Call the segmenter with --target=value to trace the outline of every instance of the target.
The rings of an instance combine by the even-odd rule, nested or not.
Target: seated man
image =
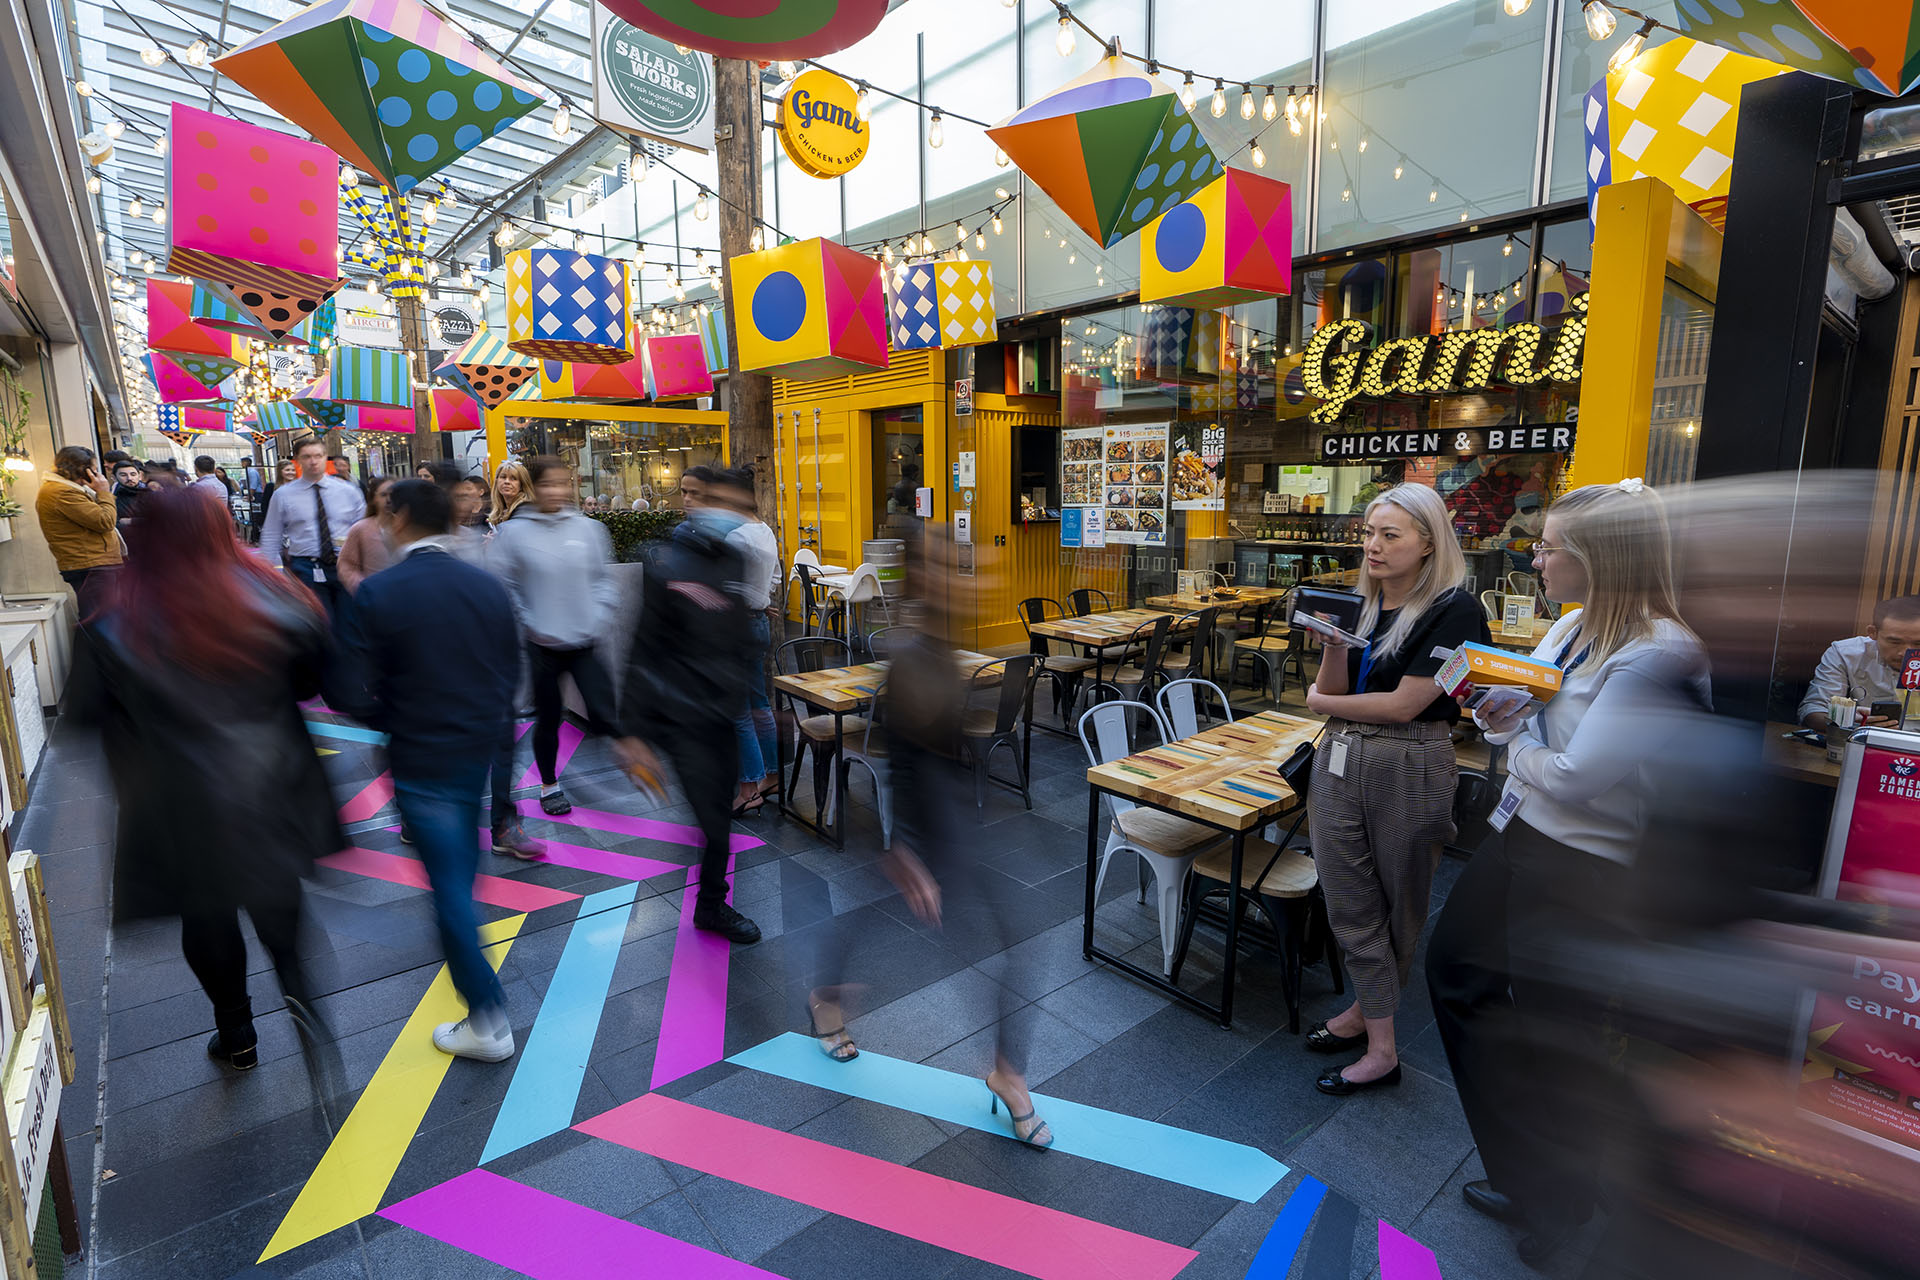
[[[1877,605],[1865,635],[1838,640],[1829,646],[1823,655],[1799,708],[1800,723],[1823,732],[1829,727],[1828,705],[1833,697],[1851,697],[1859,704],[1858,723],[1873,727],[1896,727],[1898,720],[1868,715],[1873,702],[1900,700],[1899,675],[1905,650],[1920,647],[1920,594],[1886,599]]]

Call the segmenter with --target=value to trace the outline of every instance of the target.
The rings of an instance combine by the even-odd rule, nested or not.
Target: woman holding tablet
[[[1637,479],[1576,489],[1553,504],[1532,557],[1544,594],[1553,603],[1585,602],[1555,623],[1534,653],[1563,669],[1562,687],[1538,714],[1475,715],[1493,743],[1508,743],[1510,780],[1491,822],[1505,834],[1476,853],[1449,896],[1431,939],[1426,969],[1439,1029],[1489,1179],[1462,1188],[1473,1208],[1518,1228],[1521,1259],[1536,1266],[1591,1214],[1608,1082],[1606,1012],[1575,976],[1591,976],[1577,953],[1581,945],[1622,937],[1630,866],[1654,792],[1653,749],[1680,712],[1708,705],[1707,663],[1701,644],[1679,618],[1673,582],[1670,536],[1662,501]]]
[[[1333,928],[1358,997],[1351,1007],[1309,1031],[1306,1044],[1328,1054],[1364,1047],[1360,1060],[1320,1075],[1316,1087],[1335,1096],[1401,1081],[1393,1020],[1427,914],[1432,878],[1444,845],[1454,835],[1453,806],[1459,776],[1450,732],[1460,708],[1433,680],[1446,650],[1490,638],[1484,610],[1464,586],[1468,570],[1444,503],[1435,489],[1404,483],[1381,492],[1366,508],[1358,589],[1364,603],[1356,630],[1370,642],[1363,651],[1329,640],[1307,706],[1330,720],[1316,757],[1309,799],[1313,851]]]

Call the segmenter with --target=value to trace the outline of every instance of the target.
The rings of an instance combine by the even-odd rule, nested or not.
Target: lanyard
[[[1375,652],[1375,645],[1371,644],[1360,655],[1358,674],[1353,693],[1366,693],[1367,682],[1374,662]]]
[[[1576,636],[1570,639],[1560,655],[1557,665],[1562,665],[1563,674],[1569,674],[1575,670],[1590,656],[1591,644],[1584,646],[1579,653],[1570,663],[1566,663],[1566,654],[1570,652],[1577,637],[1577,632]]]

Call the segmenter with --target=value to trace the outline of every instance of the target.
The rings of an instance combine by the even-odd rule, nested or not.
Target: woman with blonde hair
[[[489,522],[495,529],[516,514],[521,507],[531,500],[532,483],[528,470],[519,462],[509,460],[501,464],[496,474],[492,490]]]
[[[1306,705],[1330,720],[1316,756],[1309,801],[1313,851],[1333,930],[1354,982],[1356,1001],[1350,1008],[1311,1029],[1305,1042],[1312,1051],[1330,1053],[1365,1047],[1359,1061],[1321,1074],[1315,1087],[1337,1096],[1401,1081],[1393,1019],[1425,924],[1433,876],[1445,844],[1455,833],[1452,812],[1459,775],[1450,732],[1460,707],[1433,682],[1443,653],[1470,641],[1489,641],[1485,612],[1464,586],[1468,570],[1444,502],[1435,490],[1415,483],[1384,489],[1366,508],[1358,589],[1365,602],[1356,630],[1370,642],[1364,651],[1329,642]]]
[[[1592,1213],[1596,1148],[1603,1141],[1612,1073],[1607,1066],[1606,1011],[1555,974],[1572,974],[1579,947],[1623,937],[1629,871],[1655,792],[1651,747],[1680,713],[1709,704],[1708,667],[1702,644],[1678,617],[1669,531],[1662,499],[1638,479],[1576,489],[1551,506],[1532,558],[1546,599],[1573,607],[1548,631],[1533,655],[1563,669],[1562,687],[1536,715],[1523,710],[1477,719],[1492,743],[1508,745],[1510,779],[1492,821],[1503,837],[1478,850],[1449,895],[1430,942],[1426,971],[1441,1036],[1488,1178],[1462,1188],[1473,1208],[1518,1228],[1520,1257],[1536,1267]]]

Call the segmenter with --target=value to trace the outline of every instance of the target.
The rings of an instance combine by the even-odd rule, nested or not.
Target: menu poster
[[[1173,441],[1169,471],[1172,509],[1192,511],[1220,511],[1225,509],[1225,473],[1226,429],[1218,423],[1184,425]]]
[[[1169,423],[1116,425],[1104,428],[1104,493],[1106,542],[1113,544],[1166,545],[1168,516],[1167,485]]]
[[[1799,1102],[1807,1111],[1863,1134],[1880,1145],[1920,1159],[1920,966],[1870,954],[1854,955],[1850,981],[1830,983],[1815,994],[1805,1036]],[[1836,803],[1821,891],[1844,902],[1904,901],[1920,882],[1920,735],[1870,729],[1851,744]]]
[[[1062,432],[1062,507],[1068,509],[1102,506],[1102,458],[1105,428],[1093,427],[1066,430]]]

